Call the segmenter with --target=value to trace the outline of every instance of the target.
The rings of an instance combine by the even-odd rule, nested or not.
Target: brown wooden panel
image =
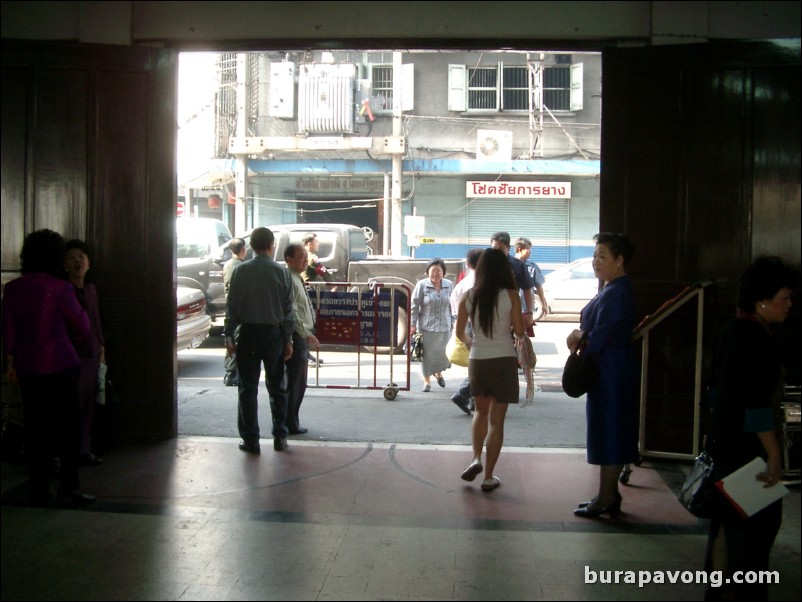
[[[2,193],[2,212],[0,216],[0,235],[2,239],[2,270],[19,270],[20,266],[19,254],[25,233],[26,185],[25,179],[26,145],[26,112],[29,104],[28,97],[30,79],[26,69],[19,67],[8,67],[4,66],[2,70],[2,88],[3,92],[1,125],[2,129],[2,168],[0,172],[0,178]]]
[[[703,366],[709,365],[713,341],[723,321],[733,314],[738,278],[757,253],[773,252],[800,263],[800,201],[799,48],[793,51],[768,43],[726,43],[604,51],[603,60],[604,108],[602,123],[602,163],[600,193],[600,229],[627,231],[638,249],[631,269],[639,313],[651,313],[688,284],[709,280],[715,283],[705,290]],[[645,437],[651,450],[689,453],[694,377],[691,367],[695,352],[695,316],[677,316],[671,331],[656,334],[650,348],[654,358],[646,368],[649,386]],[[788,363],[799,365],[799,320],[791,319],[780,330],[792,344],[783,346]],[[798,368],[789,380],[799,379]]]
[[[4,258],[18,253],[23,235],[34,228],[52,227],[66,236],[83,238],[93,247],[93,274],[98,288],[110,370],[122,403],[108,409],[120,438],[164,438],[176,436],[174,237],[176,90],[176,53],[168,50],[125,47],[16,42],[3,39],[3,73],[29,73],[30,94],[16,101],[15,114],[22,114],[28,127],[22,156],[32,157],[29,161],[6,162],[4,146],[4,182],[7,163],[12,170],[7,179],[18,187],[30,181],[24,209],[12,205],[3,193],[3,213],[16,211],[36,217],[22,225],[19,219],[8,221],[15,234],[2,240]],[[3,281],[15,275],[4,270]]]
[[[62,233],[66,238],[83,237],[86,231],[87,192],[87,140],[89,100],[90,95],[88,73],[82,69],[43,69],[37,69],[36,79],[35,110],[33,127],[33,164],[30,171],[33,175],[34,217],[33,229],[47,227]]]

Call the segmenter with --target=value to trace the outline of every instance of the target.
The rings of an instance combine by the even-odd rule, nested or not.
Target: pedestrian
[[[320,246],[320,242],[316,233],[312,232],[307,232],[301,240],[307,252],[308,260],[308,264],[304,274],[304,281],[324,281],[329,282],[333,281],[333,277],[326,267],[322,264],[318,255]]]
[[[441,372],[451,366],[445,351],[452,329],[452,314],[449,300],[454,284],[446,278],[446,265],[442,259],[436,258],[430,261],[426,269],[427,277],[418,281],[412,293],[411,308],[410,334],[413,335],[419,330],[422,336],[423,354],[421,365],[423,380],[423,392],[431,392],[430,377],[434,376],[439,386],[444,388],[446,384]]]
[[[784,321],[790,312],[792,292],[799,289],[799,272],[777,257],[760,256],[742,274],[739,286],[736,315],[727,322],[719,333],[712,364],[711,395],[712,414],[705,448],[714,460],[716,473],[723,478],[759,456],[767,462],[767,469],[754,477],[769,487],[777,486],[782,477],[780,436],[783,418],[777,418],[784,384],[781,354],[770,329]],[[768,591],[766,582],[736,581],[733,575],[741,571],[743,575],[768,573],[770,552],[782,521],[782,500],[778,500],[748,518],[742,517],[729,500],[715,490],[715,511],[710,523],[705,565],[706,571],[722,571],[727,586],[707,590],[705,599],[766,600]]]
[[[25,438],[25,453],[28,465],[28,484],[29,500],[32,505],[48,505],[51,501],[47,467],[53,435],[59,459],[59,479],[57,501],[58,505],[75,506],[91,502],[96,498],[79,491],[79,467],[81,436],[80,400],[78,384],[82,361],[71,337],[86,338],[90,333],[89,317],[78,301],[73,284],[63,279],[65,242],[61,235],[49,229],[33,231],[25,237],[20,255],[22,276],[5,284],[2,302],[2,331],[8,383],[19,383],[22,401]]]
[[[97,291],[95,285],[87,280],[87,274],[90,268],[89,251],[88,246],[83,240],[73,239],[66,243],[64,266],[68,278],[74,287],[77,299],[89,317],[90,332],[87,337],[78,338],[74,340],[76,350],[81,358],[81,368],[79,378],[80,407],[82,428],[80,465],[89,466],[102,464],[102,460],[92,452],[92,436],[94,409],[98,388],[98,376],[100,364],[105,362],[105,345],[102,330]]]
[[[587,333],[584,350],[596,363],[597,377],[591,384],[586,395],[587,445],[587,463],[599,466],[597,494],[589,501],[580,503],[574,511],[575,515],[592,519],[606,513],[615,518],[620,513],[622,498],[618,490],[619,477],[625,464],[636,462],[638,458],[639,374],[639,359],[632,341],[636,310],[631,280],[627,272],[635,248],[625,234],[599,233],[593,238],[596,242],[592,264],[596,276],[603,281],[603,289],[583,309],[580,316],[580,328],[571,332],[567,339],[567,347],[572,352]]]
[[[242,238],[233,238],[228,244],[233,256],[224,264],[223,272],[224,284],[224,291],[227,297],[229,293],[231,277],[236,267],[242,263],[247,253],[247,246],[245,242]],[[227,353],[224,359],[224,371],[225,369],[224,382],[225,386],[238,386],[238,374],[236,366],[236,358],[234,353]],[[234,339],[238,338],[235,331]]]
[[[459,305],[456,334],[470,349],[469,370],[470,386],[475,402],[475,411],[471,426],[473,460],[461,476],[462,480],[471,481],[484,470],[483,491],[492,491],[500,485],[500,479],[493,473],[503,444],[504,425],[508,404],[517,403],[519,391],[517,354],[513,339],[526,336],[518,291],[506,253],[498,249],[486,249],[481,255],[477,267],[474,286],[463,298]],[[469,320],[472,325],[473,336],[469,338],[466,327]],[[482,453],[486,442],[486,453],[484,467],[482,463]]]
[[[464,275],[455,286],[450,297],[450,302],[453,322],[456,323],[458,314],[459,305],[462,300],[469,290],[473,288],[475,281],[475,271],[483,249],[469,249],[466,258],[466,268],[463,273]],[[457,391],[451,396],[451,400],[466,414],[470,416],[474,408],[474,402],[470,390],[470,378],[466,377]],[[470,320],[465,327],[469,338],[473,336]]]
[[[224,331],[227,353],[236,353],[236,364],[239,378],[238,399],[238,429],[242,440],[238,447],[247,453],[260,454],[257,396],[261,370],[264,365],[267,390],[269,394],[272,419],[273,450],[280,451],[287,449],[287,412],[288,402],[285,363],[292,356],[293,346],[292,336],[295,319],[291,277],[288,271],[274,261],[275,243],[273,232],[264,226],[252,230],[250,242],[255,257],[242,263],[233,271],[227,302],[227,314]],[[235,341],[237,329],[239,333]]]
[[[496,248],[502,250],[507,256],[515,278],[516,286],[520,291],[520,295],[523,300],[522,306],[530,308],[535,306],[532,291],[535,285],[525,265],[516,257],[510,254],[510,236],[508,232],[502,231],[493,234],[490,241],[492,248]],[[534,321],[531,313],[523,316],[526,329],[533,329]]]
[[[515,257],[524,264],[534,284],[534,294],[538,295],[541,312],[536,312],[534,307],[527,306],[523,295],[521,295],[522,307],[524,314],[525,322],[527,322],[527,314],[531,315],[533,323],[536,314],[539,313],[539,318],[545,317],[549,312],[547,303],[543,287],[545,281],[540,268],[531,258],[531,250],[532,244],[531,240],[525,237],[516,238],[515,249]],[[527,327],[527,335],[531,337],[535,336],[533,325]]]
[[[284,258],[292,279],[293,299],[296,317],[292,338],[293,342],[293,352],[286,365],[287,372],[288,392],[287,427],[290,435],[294,435],[307,433],[308,429],[300,425],[299,410],[307,388],[308,368],[308,356],[310,347],[319,348],[319,342],[314,333],[314,311],[302,278],[308,262],[307,252],[302,244],[294,243],[287,246],[284,251]]]

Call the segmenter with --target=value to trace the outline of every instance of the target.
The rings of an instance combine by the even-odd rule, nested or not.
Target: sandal
[[[462,473],[461,478],[466,481],[473,481],[476,477],[479,474],[483,471],[483,467],[481,462],[474,462]]]
[[[482,491],[488,492],[494,490],[500,486],[500,481],[498,477],[494,476],[484,480],[481,486]]]
[[[431,391],[431,387],[430,384],[425,384],[422,389],[422,392],[429,392]]]

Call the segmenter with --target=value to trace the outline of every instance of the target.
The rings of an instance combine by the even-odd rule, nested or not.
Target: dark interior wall
[[[653,312],[691,283],[713,281],[705,290],[703,338],[703,368],[709,363],[711,346],[718,328],[734,311],[738,280],[745,267],[760,253],[777,254],[798,265],[800,258],[800,46],[793,50],[770,43],[730,43],[628,50],[607,50],[603,56],[604,113],[602,123],[602,168],[600,194],[600,229],[630,233],[637,250],[632,272],[641,318]],[[650,334],[650,360],[646,367],[648,395],[646,421],[651,448],[685,453],[692,427],[695,389],[694,377],[696,345],[696,311],[686,309],[670,317]],[[789,381],[800,383],[800,315],[798,306],[777,334],[784,342]]]
[[[176,52],[171,51],[100,46],[11,43],[3,39],[2,54],[2,193],[2,283],[19,275],[19,253],[24,235],[41,227],[56,230],[66,238],[83,238],[93,250],[90,275],[98,286],[110,374],[122,401],[114,410],[118,436],[128,438],[176,436],[174,245]]]

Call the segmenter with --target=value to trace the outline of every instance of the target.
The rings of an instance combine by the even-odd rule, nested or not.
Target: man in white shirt
[[[308,264],[308,253],[302,244],[289,244],[284,251],[284,258],[291,276],[293,295],[296,317],[293,335],[293,354],[287,362],[288,407],[286,424],[290,435],[304,434],[309,430],[301,426],[299,420],[299,409],[303,400],[307,386],[308,366],[307,356],[311,345],[319,349],[319,342],[314,333],[314,312],[303,281],[303,276]]]
[[[483,249],[472,249],[468,251],[466,258],[467,262],[467,271],[465,275],[455,286],[450,297],[450,305],[455,324],[459,305],[465,295],[473,288],[475,280],[475,271],[478,261]],[[473,408],[473,401],[470,390],[469,381],[467,377],[460,386],[459,390],[452,395],[451,400],[465,413],[470,416]],[[469,321],[465,329],[469,336],[472,336],[472,329]]]

